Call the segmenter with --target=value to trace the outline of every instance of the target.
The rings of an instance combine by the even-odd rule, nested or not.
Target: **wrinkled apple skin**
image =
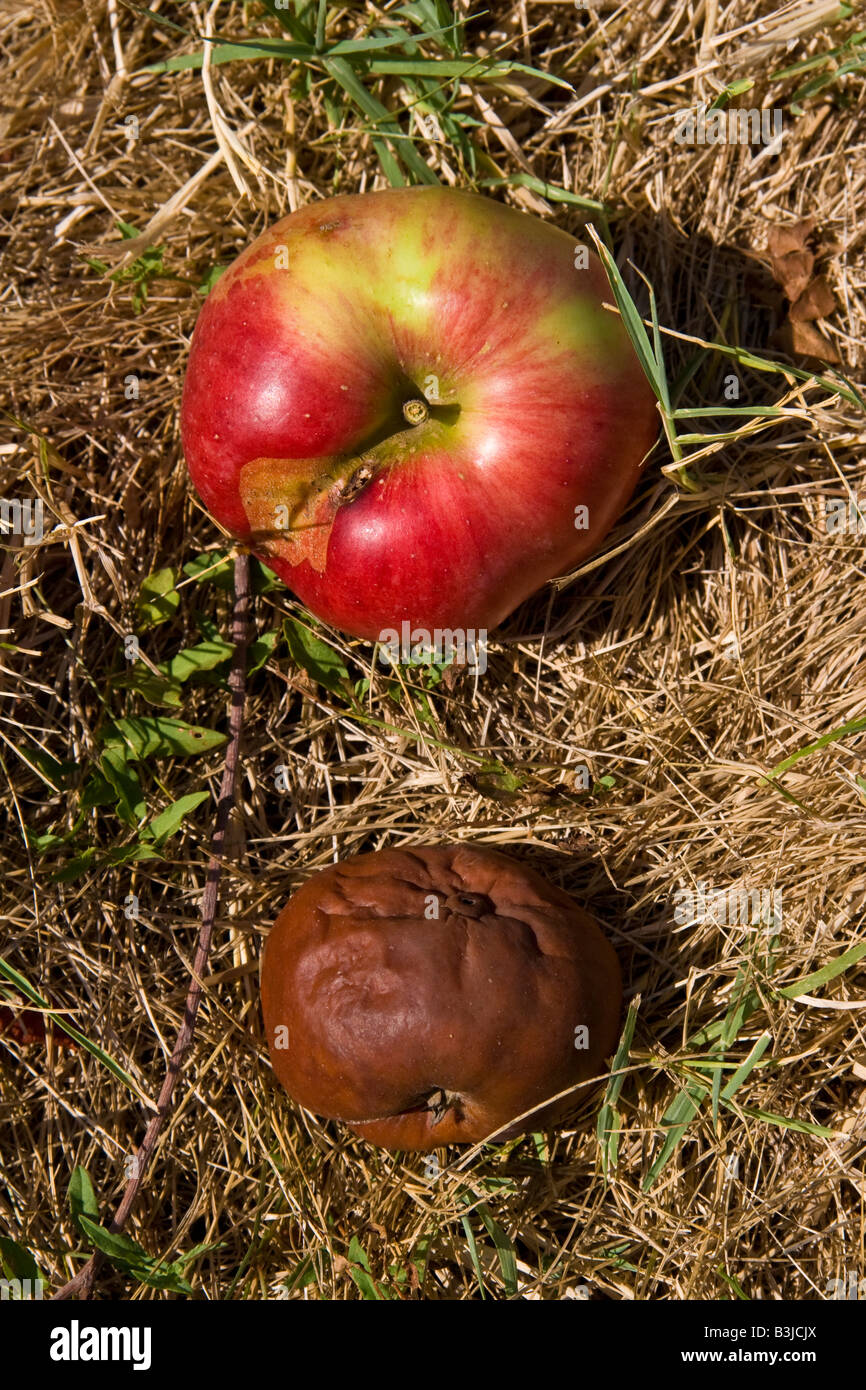
[[[370,1142],[391,1149],[429,1149],[444,1144],[508,1138],[553,1122],[587,1094],[586,1083],[600,1078],[616,1046],[622,999],[619,959],[595,921],[568,895],[523,864],[486,847],[455,845],[391,849],[355,856],[315,873],[291,898],[271,929],[263,954],[261,984],[263,1014],[272,1067],[286,1090],[308,1110],[344,1122]],[[578,1087],[558,1102],[551,1098]]]
[[[613,298],[597,256],[581,269],[577,241],[556,227],[483,197],[443,188],[423,187],[337,197],[307,206],[269,228],[241,254],[208,295],[195,329],[182,402],[182,441],[192,480],[211,514],[271,566],[316,615],[351,634],[373,640],[405,621],[422,629],[495,629],[524,598],[595,551],[629,499],[658,427],[654,398],[618,317],[601,306]],[[426,420],[408,424],[403,407],[420,400]],[[574,525],[579,506],[589,510],[586,530]]]

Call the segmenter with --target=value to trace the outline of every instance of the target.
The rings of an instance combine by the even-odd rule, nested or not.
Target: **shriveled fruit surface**
[[[490,849],[454,845],[382,851],[355,857],[318,872],[297,891],[280,914],[267,941],[262,964],[262,1001],[271,1062],[280,1081],[295,1099],[318,1114],[345,1121],[367,1140],[388,1148],[429,1149],[441,1144],[475,1142],[495,1133],[502,1139],[554,1120],[574,1104],[575,1092],[519,1121],[521,1114],[600,1074],[616,1042],[621,1002],[620,963],[598,926],[568,895],[522,864]]]

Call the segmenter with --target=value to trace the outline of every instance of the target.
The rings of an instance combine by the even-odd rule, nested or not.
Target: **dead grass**
[[[828,1279],[866,1270],[866,969],[857,952],[834,978],[803,981],[865,941],[866,725],[849,730],[769,779],[783,758],[865,716],[866,533],[827,533],[827,499],[866,495],[863,412],[836,390],[737,364],[686,340],[722,343],[785,362],[776,349],[785,305],[768,269],[767,228],[814,215],[820,260],[838,307],[818,328],[846,378],[862,382],[866,348],[863,94],[858,72],[789,103],[811,71],[774,81],[771,74],[842,44],[857,28],[836,6],[660,1],[627,5],[495,4],[466,31],[467,53],[493,52],[567,77],[571,92],[521,72],[467,86],[453,109],[473,117],[478,179],[524,175],[604,203],[616,256],[643,313],[649,301],[630,259],[655,287],[669,378],[681,408],[785,404],[729,441],[685,444],[686,469],[661,445],[603,561],[524,606],[492,643],[488,673],[391,683],[366,646],[318,628],[349,674],[321,684],[280,645],[249,681],[239,798],[204,1004],[173,1114],[126,1230],[152,1262],[102,1267],[97,1297],[163,1297],[156,1269],[208,1244],[183,1267],[197,1297],[480,1298],[602,1297],[615,1299],[828,1298]],[[145,64],[202,47],[115,2],[0,4],[3,81],[0,146],[3,438],[0,497],[43,499],[44,539],[29,547],[9,537],[0,587],[5,961],[7,1006],[27,1003],[21,977],[130,1076],[127,1085],[82,1046],[0,1037],[1,1232],[33,1257],[53,1289],[73,1275],[92,1248],[66,1198],[73,1171],[86,1168],[107,1226],[146,1124],[183,1011],[213,819],[213,795],[147,861],[108,862],[140,833],[111,800],[80,812],[82,788],[96,786],[108,720],[156,714],[226,731],[224,671],[188,681],[174,710],[121,686],[124,635],[136,632],[153,666],[229,626],[231,594],[211,581],[185,583],[169,621],[137,628],[136,601],[145,576],[227,547],[191,492],[180,455],[176,409],[201,283],[275,217],[314,198],[383,185],[382,168],[359,116],[298,62],[242,61],[176,75],[141,73]],[[639,1010],[620,1094],[618,1156],[604,1185],[593,1101],[575,1128],[472,1155],[388,1156],[297,1110],[274,1088],[263,1045],[256,980],[261,944],[279,905],[312,868],[365,849],[463,838],[508,848],[571,890],[607,926]],[[785,110],[782,149],[677,144],[677,116],[743,77],[755,84],[737,103]],[[781,894],[779,930],[676,918],[677,893],[698,886]],[[218,789],[223,749],[144,761],[138,767],[148,820],[185,794]],[[155,6],[164,17],[236,38],[281,34],[257,6]],[[119,221],[138,229],[133,251],[154,269],[140,313],[132,305],[136,279],[111,281],[85,258],[137,271],[116,255]],[[528,185],[491,191],[575,231],[587,213]],[[461,150],[434,133],[415,148],[444,183],[470,183]],[[302,609],[259,571],[255,637]],[[384,11],[371,4],[329,11],[327,41],[363,35]],[[393,111],[413,98],[402,77],[366,80]],[[769,1046],[726,1103],[725,1087],[765,1033]],[[732,427],[721,417],[677,423],[695,433]],[[660,1168],[664,1132],[689,1121]],[[367,677],[371,689],[353,706],[350,684]]]

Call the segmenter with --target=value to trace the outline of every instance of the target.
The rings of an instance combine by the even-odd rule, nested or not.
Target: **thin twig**
[[[192,1039],[203,989],[202,980],[207,966],[218,902],[218,887],[225,839],[230,814],[235,802],[236,782],[244,709],[247,641],[250,594],[249,556],[243,552],[236,557],[234,568],[235,595],[232,627],[234,651],[229,681],[231,700],[229,720],[230,734],[217,809],[216,822],[202,903],[202,917],[184,1013],[158,1100],[156,1112],[148,1126],[120,1204],[109,1227],[112,1232],[119,1232],[126,1222],[151,1159],[164,1121],[172,1109],[174,1092],[184,1058]],[[53,1302],[77,1296],[89,1297],[103,1254],[97,1250],[75,1277],[53,1294]]]

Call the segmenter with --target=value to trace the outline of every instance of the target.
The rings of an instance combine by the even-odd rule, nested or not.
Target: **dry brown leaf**
[[[775,261],[792,253],[798,253],[807,250],[807,240],[814,230],[816,222],[814,217],[808,217],[793,224],[787,225],[771,224],[768,229],[768,248],[771,258]]]
[[[835,296],[825,276],[821,275],[813,279],[801,292],[789,310],[789,317],[793,323],[828,317],[836,308]]]
[[[808,321],[792,321],[788,318],[774,336],[776,342],[781,349],[790,355],[815,358],[827,364],[839,363],[840,359],[836,348]]]
[[[781,257],[773,259],[773,271],[774,277],[788,299],[794,301],[799,298],[810,283],[816,258],[809,250],[802,251],[792,251]]]

